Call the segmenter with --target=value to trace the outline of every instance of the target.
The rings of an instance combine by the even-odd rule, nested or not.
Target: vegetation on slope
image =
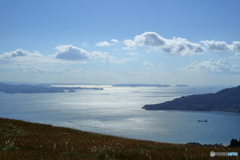
[[[0,159],[7,160],[17,160],[38,159],[42,159],[46,160],[51,159],[67,159],[71,160],[78,159],[136,159],[140,160],[153,159],[164,159],[162,160],[171,159],[213,159],[209,156],[211,151],[220,152],[236,152],[240,153],[240,148],[218,147],[189,145],[175,144],[161,143],[146,141],[129,139],[87,132],[66,128],[58,127],[54,127],[50,125],[46,125],[26,122],[17,120],[13,120],[0,118]],[[235,157],[216,157],[214,159],[232,159]]]

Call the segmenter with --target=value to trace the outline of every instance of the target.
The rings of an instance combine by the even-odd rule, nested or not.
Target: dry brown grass
[[[41,159],[45,160],[52,159],[62,159],[66,160],[85,159],[113,159],[111,160],[120,159],[132,159],[143,160],[150,159],[155,160],[159,159],[166,160],[189,159],[193,160],[206,159],[238,159],[239,157],[218,157],[210,158],[210,151],[221,152],[236,152],[240,153],[240,148],[218,147],[220,148],[205,146],[197,146],[176,144],[162,143],[147,141],[129,139],[105,135],[87,132],[61,127],[54,127],[50,125],[46,125],[26,122],[17,120],[13,120],[0,118],[0,160],[12,160]]]

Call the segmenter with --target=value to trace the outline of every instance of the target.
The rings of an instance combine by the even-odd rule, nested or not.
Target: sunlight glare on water
[[[102,90],[78,90],[72,93],[67,92],[63,93],[48,93],[26,94],[10,94],[0,93],[0,98],[1,108],[0,117],[19,119],[27,121],[49,124],[73,128],[82,130],[119,136],[131,138],[149,140],[162,142],[181,143],[193,142],[206,143],[221,143],[228,144],[232,138],[239,138],[240,129],[232,126],[238,125],[240,121],[240,114],[215,112],[165,111],[148,111],[141,109],[145,104],[155,104],[171,100],[175,98],[192,94],[199,94],[219,91],[219,87],[214,90],[199,88],[193,89],[189,87],[185,88],[170,87],[166,88],[158,87],[107,87]],[[198,123],[198,119],[207,119],[208,123]]]

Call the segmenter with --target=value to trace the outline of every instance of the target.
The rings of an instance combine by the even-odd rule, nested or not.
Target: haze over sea
[[[229,86],[176,87],[112,87],[109,85],[97,85],[105,90],[77,90],[76,92],[54,93],[15,94],[10,94],[0,93],[0,117],[17,119],[34,122],[49,124],[56,126],[63,126],[88,131],[130,138],[173,143],[180,143],[197,142],[207,144],[212,143],[219,143],[228,144],[232,138],[240,139],[240,129],[239,125],[240,119],[240,114],[219,112],[176,111],[148,111],[141,109],[145,104],[154,104],[164,102],[179,97],[193,94],[214,93]],[[202,122],[198,122],[198,120],[204,120],[207,119],[208,123]],[[87,87],[96,87],[96,85],[92,86],[88,85]]]

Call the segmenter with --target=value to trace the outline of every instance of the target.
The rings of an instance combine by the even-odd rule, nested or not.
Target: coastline
[[[240,113],[240,86],[236,86],[238,87],[226,88],[221,90],[215,93],[202,94],[183,96],[179,98],[176,98],[170,101],[162,102],[164,103],[152,104],[144,105],[141,109],[150,110],[184,110],[205,111],[219,111],[236,113]]]
[[[164,109],[155,109],[157,110],[151,109],[145,109],[145,110],[150,112],[153,111],[151,112],[158,111],[171,111],[186,112],[197,112],[212,113],[221,113],[226,114],[227,113],[231,114],[235,114],[239,115],[240,113],[238,112],[229,112],[225,111],[211,110],[207,111],[195,110],[180,110],[174,109],[170,110]]]
[[[219,143],[228,144],[230,138],[238,138],[238,135],[227,132],[231,129],[228,124],[238,124],[234,122],[235,116],[239,121],[239,115],[234,114],[229,116],[225,116],[226,112],[221,112],[219,117],[218,113],[208,114],[209,112],[202,112],[188,113],[184,111],[151,113],[140,109],[147,101],[140,105],[135,104],[141,100],[140,96],[151,95],[143,93],[142,95],[142,89],[130,88],[129,91],[116,89],[115,88],[111,88],[102,92],[88,91],[86,93],[81,92],[77,92],[73,94],[64,93],[54,94],[24,94],[12,95],[3,93],[2,100],[7,100],[2,103],[2,116],[5,117],[15,118],[38,123],[50,124],[56,126],[69,127],[86,131],[106,134],[129,138],[132,138],[145,140],[183,144],[190,142],[198,142],[202,144],[215,143]],[[97,97],[99,94],[103,103],[100,101],[96,104],[93,97]],[[196,123],[200,119],[205,119],[209,120],[209,123]],[[157,89],[153,90],[147,88],[143,91],[153,91],[155,96]],[[222,129],[217,128],[219,121],[223,124]],[[133,95],[127,100],[125,99],[125,95]],[[232,128],[235,134],[240,130]],[[89,112],[88,116],[92,119],[83,116]],[[117,103],[113,100],[121,100],[121,102]],[[199,126],[193,130],[189,130],[195,126]],[[18,99],[22,101],[13,101],[13,99]],[[151,98],[156,101],[160,98]],[[105,94],[108,93],[112,93],[113,90],[115,94]],[[215,131],[211,131],[211,128],[215,128]],[[180,132],[183,136],[177,136]],[[220,132],[220,136],[214,135]],[[131,91],[141,91],[141,92],[133,92]],[[41,100],[45,98],[45,102]],[[109,101],[109,98],[114,101]],[[216,118],[211,120],[212,117]],[[130,103],[127,105],[124,103]],[[177,126],[183,126],[178,128]]]

